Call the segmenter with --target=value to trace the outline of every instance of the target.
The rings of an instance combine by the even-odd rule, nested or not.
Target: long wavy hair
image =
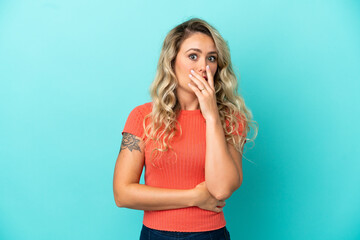
[[[143,122],[144,132],[143,139],[146,134],[145,144],[152,140],[155,145],[152,150],[152,154],[156,151],[156,153],[165,152],[172,148],[170,142],[176,134],[180,127],[180,134],[182,134],[181,126],[177,120],[180,108],[175,91],[178,85],[178,81],[174,69],[174,63],[182,42],[193,34],[199,32],[207,35],[213,39],[218,53],[218,69],[214,76],[214,85],[219,113],[225,135],[226,141],[231,143],[243,156],[243,147],[245,142],[252,141],[256,138],[258,129],[253,120],[251,111],[246,106],[244,100],[238,92],[238,82],[232,66],[229,48],[226,42],[215,28],[205,21],[198,18],[192,18],[171,29],[164,40],[158,62],[156,75],[149,89],[152,100],[152,110],[149,114],[145,116]],[[250,130],[250,126],[254,127],[254,136],[250,139],[246,137]],[[242,135],[234,135],[240,128],[243,129]],[[151,118],[150,124],[146,125],[146,118]],[[155,154],[153,159],[160,155]]]

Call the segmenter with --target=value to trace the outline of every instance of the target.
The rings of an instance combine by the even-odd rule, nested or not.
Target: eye
[[[208,58],[212,58],[214,59],[209,61],[215,62],[217,58],[215,56],[211,56]]]
[[[194,60],[196,59],[192,58],[192,56],[196,56],[197,58],[197,55],[195,54],[191,54],[189,55],[190,59]]]
[[[210,56],[209,59],[211,62],[216,62],[217,59],[216,56]],[[195,54],[190,54],[189,57],[190,59],[195,60],[197,59],[197,55]]]

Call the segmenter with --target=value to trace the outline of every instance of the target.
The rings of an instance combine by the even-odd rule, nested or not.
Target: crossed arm
[[[196,192],[191,189],[187,190],[159,188],[145,185],[139,183],[144,164],[144,144],[142,140],[136,136],[126,132],[124,132],[120,150],[115,166],[113,182],[113,187],[115,202],[118,207],[123,207],[141,210],[161,210],[181,208],[195,206],[197,197]]]
[[[241,173],[241,158],[237,158],[237,163],[232,160],[241,156],[232,145],[225,143],[225,138],[208,141],[207,149],[217,147],[219,148],[215,151],[207,151],[206,154],[206,169],[206,185],[198,186],[192,189],[170,189],[153,187],[145,185],[139,183],[144,164],[144,142],[136,136],[126,132],[124,132],[120,150],[115,166],[113,183],[114,197],[117,206],[143,210],[159,210],[172,209],[196,206],[201,208],[218,212],[223,211],[219,206],[225,205],[225,200],[231,196],[232,192],[236,190],[240,185],[236,177],[239,172]],[[212,139],[216,138],[216,134],[223,134],[222,129],[219,132],[219,126],[209,124],[207,132],[207,136],[213,134]],[[126,188],[126,194],[121,190]],[[227,147],[224,152],[223,146]],[[221,171],[230,171],[226,172],[221,173]],[[222,155],[225,151],[226,155]],[[218,165],[225,165],[220,167]],[[222,156],[219,158],[215,157]]]

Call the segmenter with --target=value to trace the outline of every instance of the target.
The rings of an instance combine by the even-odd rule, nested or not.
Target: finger
[[[191,70],[191,74],[193,74],[195,78],[201,82],[208,91],[210,87],[208,83],[202,76],[195,72],[196,71]]]
[[[214,79],[209,66],[208,64],[206,67],[206,72],[208,80],[209,85],[213,90],[214,88]]]
[[[195,85],[200,89],[204,89],[205,87],[196,77],[191,74],[189,74],[190,79],[195,83],[193,84],[197,84]]]

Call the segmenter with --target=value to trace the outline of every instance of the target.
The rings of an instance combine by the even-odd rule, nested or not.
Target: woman
[[[225,202],[242,183],[242,153],[252,116],[251,111],[246,108],[244,101],[237,93],[237,80],[232,68],[228,46],[217,30],[202,19],[193,18],[172,29],[165,38],[159,60],[156,76],[150,88],[152,101],[135,107],[130,113],[125,124],[120,152],[115,166],[113,186],[115,202],[120,207],[144,210],[143,224],[140,239],[176,239],[180,237],[188,237],[185,239],[230,239],[222,209],[225,205]],[[144,164],[145,166],[145,185],[139,183]]]

